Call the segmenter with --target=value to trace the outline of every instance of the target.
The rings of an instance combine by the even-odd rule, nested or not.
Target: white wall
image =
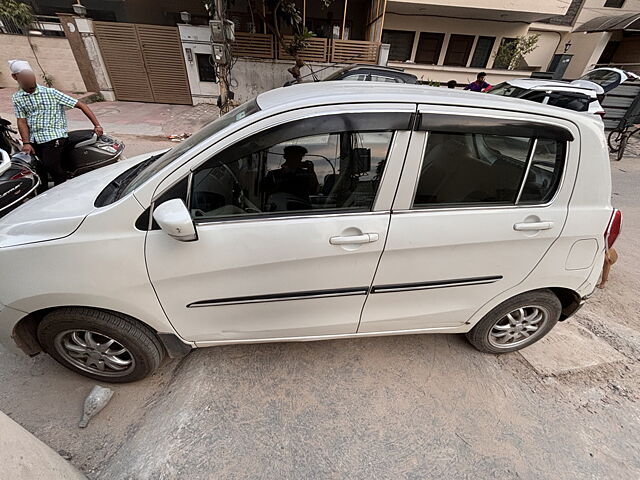
[[[522,12],[531,12],[542,13],[551,15],[560,15],[564,14],[569,3],[565,0],[538,0],[535,2],[528,0],[393,0],[398,3],[408,3],[420,5],[451,7],[457,7],[492,10]]]
[[[574,54],[565,75],[566,78],[577,78],[594,67],[597,63],[612,34],[608,32],[597,32],[595,33],[577,33],[568,35],[557,52],[561,54],[565,43],[570,41],[571,45],[567,53]],[[604,0],[586,0],[576,20],[574,27],[578,27],[587,21],[600,16],[615,16],[630,13],[640,13],[640,0],[626,0],[621,8],[604,8]]]
[[[293,61],[287,61],[264,59],[239,58],[233,66],[231,74],[231,88],[235,95],[234,101],[241,103],[251,99],[260,93],[279,87],[293,78],[286,70],[293,65]],[[207,26],[179,25],[180,34],[190,87],[194,104],[201,103],[215,103],[220,90],[215,82],[200,82],[195,53],[211,54],[210,32]],[[320,71],[318,77],[322,79],[342,67],[342,65],[335,66],[328,64],[311,63],[302,69],[302,76],[309,74],[311,70]],[[193,55],[193,60],[189,61],[187,49],[191,49]]]
[[[546,71],[553,56],[553,55],[561,44],[563,45],[562,40],[563,35],[561,32],[545,31],[539,31],[530,29],[528,34],[540,34],[536,49],[524,56],[525,60],[530,67],[540,67],[540,71]]]
[[[595,66],[611,36],[610,32],[597,32],[595,33],[578,33],[572,34],[568,37],[568,41],[572,44],[566,53],[574,55],[573,56],[565,74],[565,78],[570,79],[576,79]]]
[[[77,93],[83,93],[87,91],[69,44],[65,37],[35,37],[31,36],[31,40],[41,65],[45,72],[52,77],[54,87],[60,90]],[[11,76],[8,67],[7,60],[14,59],[21,59],[29,62],[36,73],[39,83],[44,84],[36,59],[26,36],[0,34],[0,87],[16,87],[16,83]]]

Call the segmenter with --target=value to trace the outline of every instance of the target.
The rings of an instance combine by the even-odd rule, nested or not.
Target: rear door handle
[[[329,242],[330,244],[335,245],[363,244],[375,242],[379,239],[379,233],[364,233],[360,235],[342,236],[336,236],[330,237]]]
[[[554,223],[550,221],[541,221],[539,222],[527,222],[517,223],[513,225],[514,230],[519,231],[533,231],[548,230],[553,228]]]

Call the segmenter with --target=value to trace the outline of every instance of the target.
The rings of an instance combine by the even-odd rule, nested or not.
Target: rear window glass
[[[552,92],[549,97],[548,105],[556,106],[580,112],[583,112],[588,110],[590,102],[594,100],[584,95],[574,95],[557,92]]]
[[[470,133],[430,132],[414,199],[414,207],[494,205],[514,205],[518,203],[544,203],[551,199],[557,188],[562,172],[564,156],[564,142],[526,137]],[[531,164],[527,172],[528,161],[534,148]]]

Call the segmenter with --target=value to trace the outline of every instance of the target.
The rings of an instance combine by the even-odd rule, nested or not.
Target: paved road
[[[132,385],[114,386],[115,394],[110,404],[83,431],[77,428],[83,399],[94,383],[63,369],[47,357],[21,358],[0,350],[0,409],[57,450],[65,450],[73,463],[94,478],[168,479],[173,478],[342,478],[571,479],[640,478],[640,388],[640,322],[638,318],[640,211],[640,162],[634,158],[613,164],[615,203],[625,211],[625,232],[618,245],[621,257],[609,284],[573,322],[587,327],[622,355],[623,360],[560,376],[542,376],[518,353],[496,357],[475,352],[460,336],[432,335],[347,340],[310,343],[230,346],[197,351],[181,362],[168,362],[150,379]]]

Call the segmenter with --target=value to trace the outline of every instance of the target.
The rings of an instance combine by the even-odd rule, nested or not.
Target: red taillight
[[[621,231],[622,221],[622,214],[620,210],[614,208],[609,224],[605,233],[605,241],[608,249],[612,248]]]
[[[29,175],[33,173],[30,170],[24,169],[19,172],[11,177],[10,180],[17,180],[24,177]]]
[[[595,112],[595,114],[600,116],[602,118],[606,117],[605,116],[606,111],[605,113],[605,111],[597,111],[599,112]]]

